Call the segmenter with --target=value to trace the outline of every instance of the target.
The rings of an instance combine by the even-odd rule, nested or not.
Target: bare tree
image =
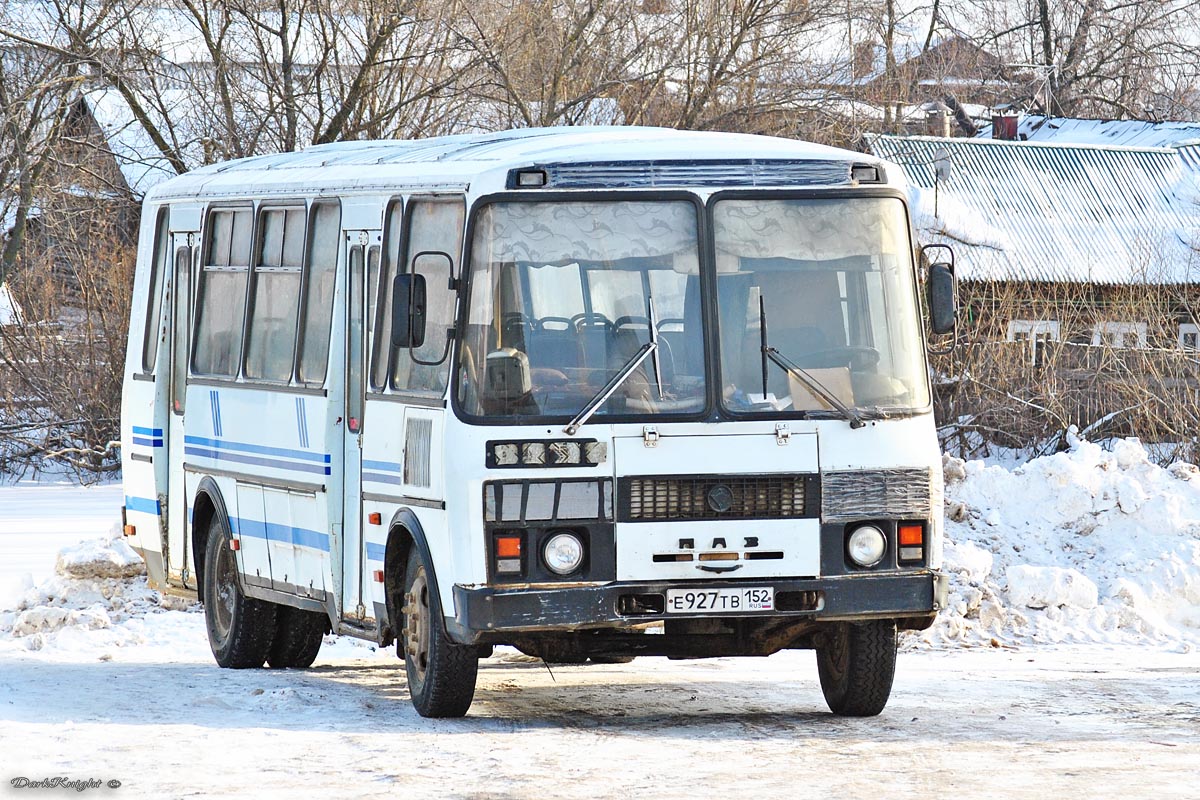
[[[1194,0],[1137,0],[1108,4],[1093,0],[1068,0],[1060,3],[1038,0],[1028,6],[1013,4],[982,4],[965,12],[964,19],[975,32],[975,40],[1034,70],[1038,82],[1027,99],[1036,109],[1054,115],[1138,118],[1153,117],[1156,98],[1181,82],[1193,87],[1200,72],[1200,45],[1194,34],[1200,22],[1200,5]]]

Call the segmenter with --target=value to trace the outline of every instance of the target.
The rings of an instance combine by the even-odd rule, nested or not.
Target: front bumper
[[[631,582],[557,588],[470,588],[459,585],[454,586],[455,616],[446,620],[451,637],[468,644],[488,634],[631,626],[668,619],[740,616],[735,614],[689,615],[646,612],[628,614],[629,597],[664,597],[668,588],[685,588],[698,591],[745,586],[773,585],[777,599],[783,597],[819,598],[817,603],[791,610],[778,610],[741,616],[757,618],[804,618],[828,622],[895,618],[915,621],[930,620],[946,604],[948,576],[925,569],[919,572],[837,576],[813,579],[756,579],[735,581],[669,582]]]

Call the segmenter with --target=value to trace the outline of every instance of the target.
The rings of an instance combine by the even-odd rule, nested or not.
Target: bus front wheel
[[[205,618],[211,648],[218,665],[225,668],[257,668],[263,665],[273,642],[276,620],[276,606],[269,602],[246,597],[241,590],[235,555],[229,546],[230,536],[225,523],[214,514],[209,524],[205,556],[204,593]]]
[[[477,678],[478,654],[476,647],[456,644],[447,637],[443,622],[440,601],[431,583],[429,569],[422,559],[417,548],[413,547],[409,553],[404,582],[403,628],[399,644],[404,658],[408,686],[412,703],[422,717],[460,717],[466,714],[472,702]]]
[[[828,706],[833,713],[842,716],[868,717],[878,715],[887,704],[893,683],[897,652],[897,630],[894,620],[875,620],[861,623],[836,623],[830,625],[816,651],[820,683]]]

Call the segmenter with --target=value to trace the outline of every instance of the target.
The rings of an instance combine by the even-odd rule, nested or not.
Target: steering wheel
[[[574,328],[579,329],[587,327],[599,327],[607,329],[611,329],[614,325],[604,314],[597,312],[581,312],[571,317],[570,322]]]
[[[811,351],[803,354],[800,358],[805,362],[834,362],[834,365],[848,364],[851,368],[860,371],[876,366],[880,360],[880,353],[875,347],[865,346],[847,345]],[[829,366],[826,363],[821,366]]]

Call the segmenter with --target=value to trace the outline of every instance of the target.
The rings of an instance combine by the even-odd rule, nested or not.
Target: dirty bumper
[[[775,606],[771,611],[719,615],[762,618],[800,617],[823,621],[848,621],[887,618],[912,620],[911,627],[924,627],[921,620],[929,620],[945,604],[948,582],[944,574],[925,571],[900,575],[861,575],[806,579],[772,579],[757,581],[717,581],[696,583],[662,582],[615,583],[598,586],[505,589],[454,587],[455,617],[446,620],[451,637],[461,642],[473,642],[490,633],[580,629],[591,627],[634,625],[665,619],[680,619],[713,616],[705,613],[666,613],[667,590],[685,589],[690,592],[708,592],[768,584],[774,588]]]

